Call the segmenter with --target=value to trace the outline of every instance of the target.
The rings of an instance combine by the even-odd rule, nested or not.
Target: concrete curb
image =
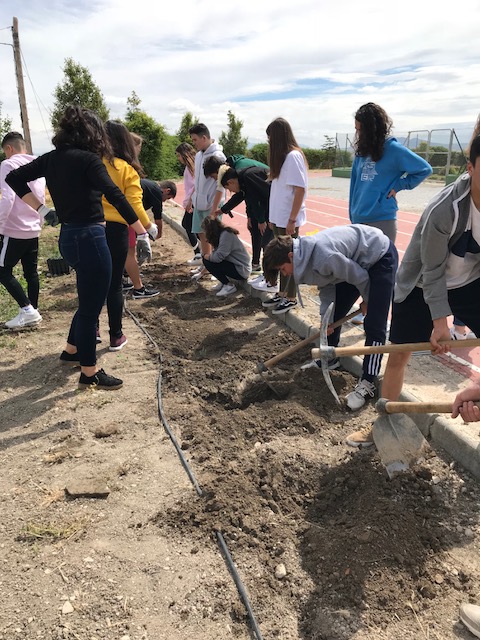
[[[464,425],[457,427],[444,416],[437,414],[410,414],[409,416],[415,423],[425,437],[430,437],[432,443],[444,449],[449,455],[477,478],[480,479],[480,445],[478,439],[472,436],[465,430]],[[306,322],[298,315],[294,313],[286,313],[275,317],[275,321],[285,324],[301,338],[305,338],[318,330],[318,326],[314,326]],[[341,358],[343,368],[359,378],[362,371],[362,359],[357,356]],[[167,223],[188,241],[185,231],[178,221],[164,213],[163,217]],[[255,289],[245,282],[240,285],[251,296],[263,300],[270,294]],[[419,398],[406,391],[402,391],[399,400],[405,402],[420,402]]]

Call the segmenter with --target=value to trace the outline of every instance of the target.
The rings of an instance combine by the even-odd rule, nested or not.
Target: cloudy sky
[[[394,121],[394,133],[454,127],[462,141],[468,139],[480,110],[480,62],[477,43],[480,20],[480,1],[465,0],[457,7],[427,0],[405,0],[401,3],[388,0],[274,0],[232,0],[222,3],[217,0],[187,0],[157,4],[147,0],[1,0],[0,42],[11,44],[13,17],[18,17],[31,133],[35,153],[50,150],[50,116],[55,86],[62,81],[64,59],[70,57],[90,70],[114,117],[124,117],[127,97],[134,89],[142,100],[141,107],[174,134],[185,112],[190,111],[209,126],[215,138],[227,127],[227,111],[232,110],[244,123],[243,131],[251,144],[266,141],[265,128],[272,119],[280,115],[289,120],[300,145],[320,148],[326,135],[353,133],[353,114],[362,103],[373,101],[384,107]],[[14,129],[21,127],[11,45],[0,46],[0,98],[3,116],[12,117]]]

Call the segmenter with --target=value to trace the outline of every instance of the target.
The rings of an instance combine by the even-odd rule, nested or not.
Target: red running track
[[[310,195],[306,198],[307,214],[307,223],[301,227],[301,235],[308,235],[333,226],[350,224],[348,213],[348,201],[325,197]],[[445,365],[468,378],[478,378],[480,371],[480,348],[476,348],[469,351],[465,349],[454,350],[451,356],[441,356],[440,358]],[[397,223],[398,227],[396,245],[401,261],[412,234],[421,214],[399,210],[397,216]],[[251,240],[247,225],[247,219],[244,203],[233,210],[234,217],[224,216],[223,222],[239,230],[241,239],[247,248],[251,251]],[[184,192],[183,183],[178,183],[175,202],[181,206]]]

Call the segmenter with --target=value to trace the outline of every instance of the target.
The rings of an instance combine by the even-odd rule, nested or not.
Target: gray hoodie
[[[335,285],[345,281],[356,287],[364,300],[368,303],[370,281],[368,270],[384,256],[390,247],[390,241],[384,233],[376,228],[359,224],[354,224],[325,229],[314,235],[293,239],[293,272],[295,281],[299,284],[310,284],[317,285],[320,291],[320,316],[324,314],[331,302],[335,302]]]
[[[221,161],[225,162],[226,158],[223,152],[222,147],[213,140],[209,147],[204,151],[197,151],[195,158],[195,175],[194,179],[195,183],[194,191],[192,195],[192,202],[194,207],[203,211],[209,210],[212,206],[217,188],[217,182],[213,177],[206,178],[204,174],[204,170],[203,166],[205,162],[209,157],[214,156],[218,157]],[[225,189],[221,188],[223,194]]]
[[[463,234],[469,217],[471,180],[469,173],[464,173],[454,182],[443,189],[430,201],[416,226],[397,273],[394,302],[403,302],[416,285],[423,287],[424,298],[429,307],[433,320],[452,315],[448,300],[448,294],[446,280],[446,267],[451,248]]]
[[[247,279],[251,271],[251,259],[241,240],[237,234],[227,231],[223,231],[220,235],[218,247],[210,254],[210,262],[219,263],[225,261],[233,263],[240,276]]]

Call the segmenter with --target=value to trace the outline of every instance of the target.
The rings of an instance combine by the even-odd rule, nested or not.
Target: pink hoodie
[[[0,184],[1,188],[0,213],[0,235],[20,239],[31,239],[39,236],[43,222],[37,212],[22,201],[6,183],[5,178],[11,171],[34,160],[36,156],[17,153],[6,159],[0,165]],[[45,178],[40,178],[27,184],[40,202],[45,203]]]

